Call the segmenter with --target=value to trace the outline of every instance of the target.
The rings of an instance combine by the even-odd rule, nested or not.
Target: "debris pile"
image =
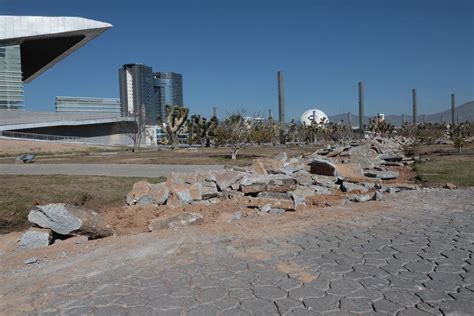
[[[126,211],[135,217],[140,216],[135,211],[139,208],[147,208],[152,210],[144,220],[149,231],[171,228],[201,223],[205,219],[195,208],[218,210],[224,214],[225,203],[229,201],[241,206],[240,210],[221,219],[224,223],[234,223],[247,215],[241,209],[251,209],[254,215],[282,214],[289,211],[296,211],[312,205],[321,205],[316,201],[325,201],[323,196],[332,197],[341,203],[376,201],[382,200],[384,194],[416,189],[414,185],[393,184],[393,180],[400,176],[397,168],[413,163],[412,159],[403,155],[402,146],[404,142],[383,138],[352,142],[346,146],[330,145],[320,149],[311,155],[290,158],[283,152],[272,158],[256,159],[250,167],[227,167],[223,170],[187,173],[171,173],[165,183],[151,184],[146,181],[136,182],[126,197],[127,206],[119,209],[116,218],[125,222],[123,215]],[[56,238],[63,239],[74,236],[84,236],[91,239],[105,237],[114,234],[116,226],[101,215],[82,207],[60,203],[36,206],[28,215],[28,220],[39,228],[32,228],[25,233],[19,242],[18,249],[30,249],[47,246]]]

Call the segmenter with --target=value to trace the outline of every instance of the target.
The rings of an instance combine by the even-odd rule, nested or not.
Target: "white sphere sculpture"
[[[320,124],[323,118],[325,123],[329,122],[327,115],[323,112],[317,109],[309,109],[302,114],[300,119],[302,124],[309,126],[310,125],[314,122],[317,124]]]

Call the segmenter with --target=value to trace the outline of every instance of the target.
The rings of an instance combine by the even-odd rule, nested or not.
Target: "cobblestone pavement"
[[[407,192],[399,194],[395,200],[385,203],[385,209],[319,223],[312,222],[293,234],[270,235],[248,243],[242,243],[241,248],[261,249],[262,255],[244,255],[236,250],[238,242],[223,238],[216,241],[193,244],[184,261],[172,261],[152,257],[147,260],[121,266],[109,271],[80,279],[76,282],[44,287],[31,301],[43,314],[146,315],[347,315],[355,314],[392,315],[474,315],[474,282],[473,259],[474,223],[473,189],[452,191],[442,190],[415,193]],[[46,295],[50,298],[47,306],[36,303]]]

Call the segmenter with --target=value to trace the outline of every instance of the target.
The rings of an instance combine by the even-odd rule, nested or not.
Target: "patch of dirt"
[[[289,275],[293,278],[295,277],[303,283],[308,283],[313,281],[317,279],[317,276],[311,274],[306,271],[295,263],[291,261],[286,261],[282,262],[278,262],[277,265],[277,270],[281,272],[285,273]]]

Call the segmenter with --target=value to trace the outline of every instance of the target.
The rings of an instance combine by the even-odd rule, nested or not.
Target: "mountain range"
[[[465,121],[474,122],[474,101],[469,101],[455,108],[455,120],[458,122],[463,122]],[[423,121],[427,123],[438,123],[442,122],[451,123],[451,108],[441,112],[431,114],[421,115],[417,115],[417,122],[422,123]],[[414,118],[410,115],[389,115],[385,115],[385,121],[392,124],[396,126],[402,126],[402,119],[405,122],[412,122]],[[342,121],[347,122],[348,118],[348,113],[344,113],[331,116],[328,117],[331,122],[338,122]],[[358,126],[359,120],[359,116],[351,113],[351,126]],[[365,124],[371,118],[365,115]]]

